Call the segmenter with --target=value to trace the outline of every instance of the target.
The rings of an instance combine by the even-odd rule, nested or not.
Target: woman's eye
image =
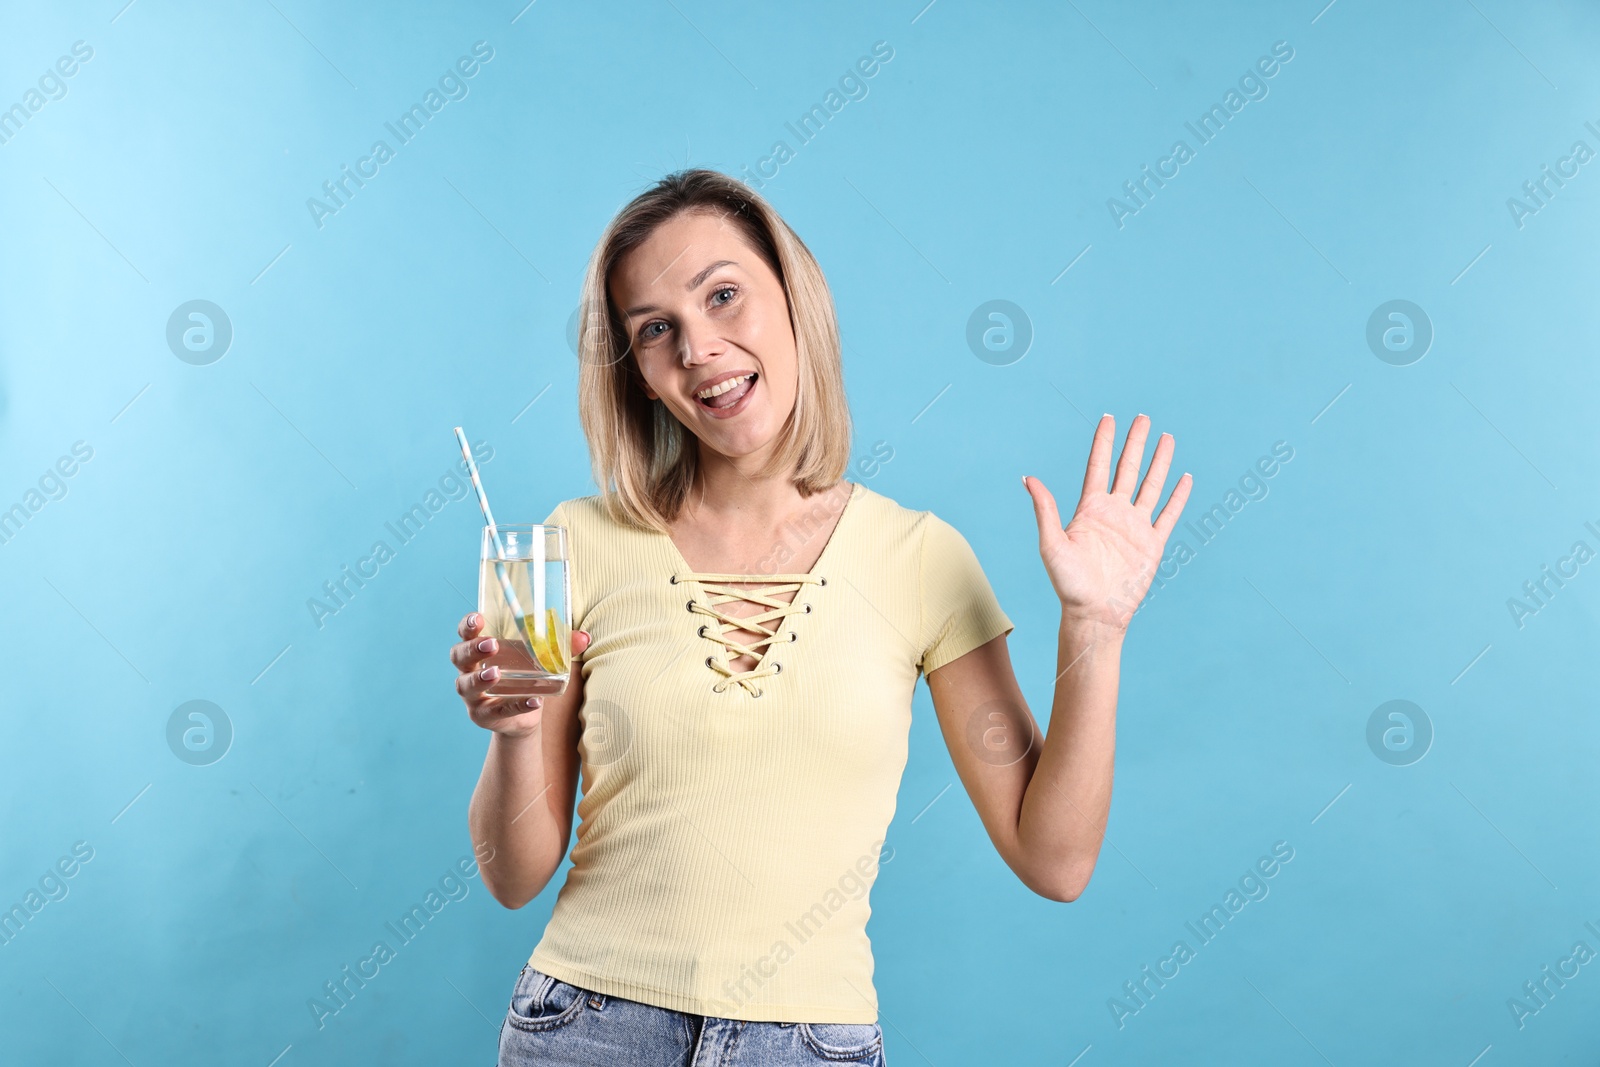
[[[665,328],[666,324],[661,322],[652,322],[645,325],[640,332],[640,336],[642,340],[652,340],[660,334],[651,332],[652,328],[658,326]]]
[[[726,286],[713,291],[713,298],[715,304],[716,302],[716,297],[724,293],[730,294],[730,300],[732,295],[736,295],[737,290],[732,286]],[[729,301],[721,301],[723,305]]]

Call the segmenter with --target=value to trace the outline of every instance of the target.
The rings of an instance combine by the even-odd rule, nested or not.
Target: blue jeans
[[[755,1067],[780,1067],[840,1063],[887,1067],[879,1024],[756,1022],[690,1014],[582,989],[549,976],[529,965],[520,973],[500,1035],[499,1067]]]

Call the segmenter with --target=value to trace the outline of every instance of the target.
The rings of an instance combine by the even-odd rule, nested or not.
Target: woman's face
[[[610,280],[611,300],[621,311],[649,397],[660,400],[704,445],[729,458],[756,456],[774,442],[793,408],[797,393],[798,351],[782,284],[760,255],[744,239],[737,226],[715,215],[692,211],[660,224],[648,239],[617,262]],[[697,394],[718,386],[729,390],[706,401]]]

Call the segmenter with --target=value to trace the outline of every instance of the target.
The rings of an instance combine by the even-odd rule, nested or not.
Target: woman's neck
[[[743,574],[786,572],[810,572],[840,519],[853,488],[843,480],[828,490],[806,497],[785,477],[759,478],[727,466],[710,472],[703,470],[672,524],[670,534],[682,557],[697,571]]]
[[[703,448],[696,479],[688,492],[676,524],[717,525],[738,533],[759,533],[776,529],[816,504],[815,498],[804,497],[786,472],[763,476],[757,473],[766,456],[762,454],[733,458],[714,453],[708,456]]]
[[[745,529],[772,528],[782,523],[802,507],[804,500],[790,478],[781,473],[765,477],[748,473],[735,464],[725,463],[701,464],[695,483],[686,495],[680,519],[696,523],[725,523]]]

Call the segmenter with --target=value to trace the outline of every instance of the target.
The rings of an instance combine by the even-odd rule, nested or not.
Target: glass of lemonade
[[[499,666],[501,676],[485,691],[488,695],[514,697],[563,693],[568,683],[571,654],[570,580],[567,529],[560,525],[519,524],[484,527],[480,557],[478,608],[484,619],[482,635],[498,639],[497,653],[483,661],[483,667]],[[502,566],[524,617],[521,632],[501,582]]]

